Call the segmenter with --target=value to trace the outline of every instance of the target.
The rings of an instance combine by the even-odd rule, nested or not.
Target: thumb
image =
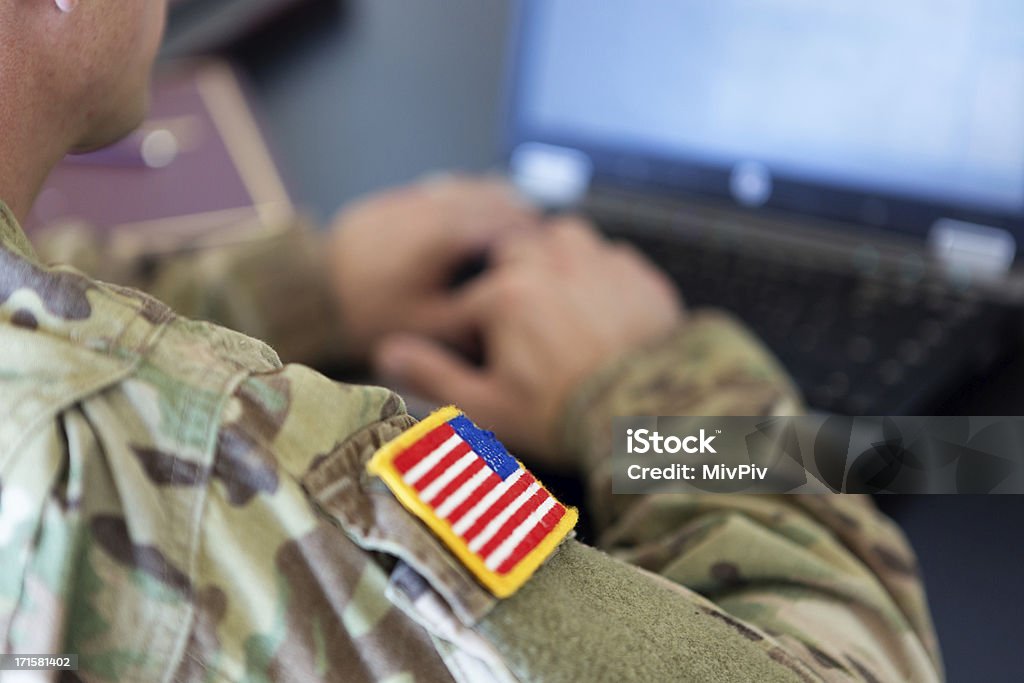
[[[409,335],[394,335],[384,339],[374,353],[374,367],[385,378],[407,386],[415,392],[440,403],[458,404],[467,409],[486,399],[489,387],[482,373],[456,354],[437,343],[424,337]]]

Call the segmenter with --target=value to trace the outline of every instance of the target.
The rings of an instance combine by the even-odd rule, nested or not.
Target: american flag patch
[[[454,407],[445,407],[437,411],[378,450],[367,465],[368,471],[382,479],[402,504],[426,524],[494,596],[505,597],[515,592],[554,550],[577,523],[577,511],[558,502],[491,433],[480,429]]]

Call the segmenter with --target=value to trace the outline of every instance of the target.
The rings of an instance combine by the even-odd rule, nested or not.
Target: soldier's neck
[[[72,143],[66,124],[70,118],[57,110],[52,102],[39,101],[38,94],[31,92],[32,78],[12,78],[12,69],[5,69],[0,62],[0,92],[4,93],[0,101],[0,198],[19,220],[24,220],[49,172],[64,155]]]

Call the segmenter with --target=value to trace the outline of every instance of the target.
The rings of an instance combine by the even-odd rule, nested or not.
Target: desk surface
[[[324,15],[293,37],[277,40],[270,51],[265,43],[245,46],[239,54],[284,173],[298,202],[323,219],[350,198],[440,169],[483,170],[496,167],[500,160],[497,124],[504,66],[503,57],[510,2],[506,0],[449,0],[427,3],[398,0],[348,0],[342,16]],[[887,500],[885,506],[903,525],[920,555],[947,664],[949,680],[1006,680],[1024,667],[1014,636],[1020,629],[1014,605],[1024,605],[1024,588],[1018,578],[1020,528],[1024,518],[1024,497],[930,497]],[[957,414],[1024,414],[1024,358],[968,390],[950,408]],[[281,27],[278,38],[293,27]]]

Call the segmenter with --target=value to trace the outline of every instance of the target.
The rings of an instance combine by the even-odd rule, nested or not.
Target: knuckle
[[[552,234],[562,240],[577,242],[582,241],[591,241],[595,239],[596,233],[590,224],[583,219],[577,216],[567,216],[556,219],[552,227]]]
[[[498,284],[498,297],[503,306],[512,307],[520,305],[529,300],[533,284],[533,282],[522,269],[515,269],[504,274]]]

